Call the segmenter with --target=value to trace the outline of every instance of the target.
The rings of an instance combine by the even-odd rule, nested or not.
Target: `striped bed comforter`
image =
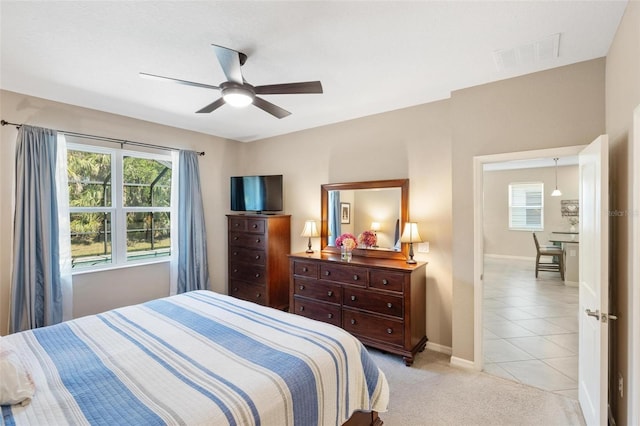
[[[34,379],[36,390],[32,401],[26,406],[2,406],[3,423],[7,425],[81,424],[136,425],[182,424],[191,425],[341,425],[357,410],[386,412],[389,393],[386,379],[359,341],[346,332],[336,327],[208,291],[196,291],[77,319],[53,326],[2,337],[16,349]]]

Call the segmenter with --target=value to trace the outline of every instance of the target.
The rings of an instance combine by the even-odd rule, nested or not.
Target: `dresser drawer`
[[[341,309],[340,305],[336,305],[300,298],[296,296],[294,299],[294,313],[302,316],[331,324],[340,327],[342,322],[341,317]]]
[[[343,291],[343,305],[351,307],[374,312],[403,318],[403,298],[400,296],[396,296],[388,294],[383,294],[365,290],[345,287]]]
[[[387,343],[402,346],[404,339],[403,321],[381,317],[374,315],[345,309],[343,312],[343,328],[354,335]]]
[[[238,262],[251,263],[257,265],[266,265],[266,256],[264,250],[252,249],[243,247],[239,247],[233,246],[231,250],[229,250],[229,261],[234,262]]]
[[[235,217],[229,218],[229,227],[230,231],[237,231],[264,234],[266,227],[266,221],[263,219]]]
[[[340,304],[342,299],[342,288],[340,285],[327,283],[323,283],[313,280],[308,280],[296,278],[294,280],[294,294],[314,299],[333,303]]]
[[[404,282],[405,275],[401,273],[386,271],[387,270],[371,270],[370,275],[370,281],[369,286],[373,288],[386,290],[398,292],[403,292]]]
[[[262,285],[266,283],[266,276],[265,267],[260,265],[255,265],[231,262],[229,270],[229,276],[231,280],[238,280],[247,281],[254,284],[258,284]]]
[[[256,285],[238,281],[230,280],[229,287],[229,295],[237,298],[257,303],[261,305],[266,305],[266,286],[262,285]]]
[[[229,232],[229,244],[232,246],[238,246],[251,248],[256,249],[265,249],[266,245],[265,243],[266,239],[263,235],[252,234],[248,233],[236,232]]]
[[[314,262],[311,262],[295,260],[293,262],[293,267],[294,275],[299,276],[303,276],[313,278],[317,278],[318,268],[318,264]]]
[[[366,287],[368,283],[368,269],[359,267],[334,264],[330,263],[320,265],[320,279],[364,287]]]

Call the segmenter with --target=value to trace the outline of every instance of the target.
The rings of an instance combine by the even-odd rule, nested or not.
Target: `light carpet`
[[[385,426],[460,425],[501,425],[536,426],[540,425],[581,426],[585,424],[578,402],[570,398],[480,372],[450,366],[448,355],[427,350],[417,354],[413,367],[406,367],[401,356],[386,353],[373,349],[368,350],[388,379],[390,388],[390,403],[388,412],[379,414]]]

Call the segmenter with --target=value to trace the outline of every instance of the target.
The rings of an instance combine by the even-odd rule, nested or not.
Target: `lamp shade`
[[[405,223],[403,232],[400,239],[402,243],[422,242],[422,239],[419,234],[418,229],[417,223],[410,222]]]
[[[315,221],[313,220],[306,220],[305,223],[304,228],[301,234],[302,237],[319,237],[320,235]]]
[[[379,231],[380,229],[380,223],[378,222],[372,222],[371,225],[371,230],[374,231]]]

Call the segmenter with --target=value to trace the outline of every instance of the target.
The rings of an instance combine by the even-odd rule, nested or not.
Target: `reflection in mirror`
[[[345,233],[353,234],[357,239],[364,231],[369,231],[375,235],[375,243],[366,244],[361,242],[353,255],[401,259],[406,259],[406,245],[399,242],[402,226],[408,219],[408,179],[393,180],[343,183],[322,185],[322,211],[321,242],[323,251],[332,252],[340,251],[335,244],[336,238]]]
[[[335,190],[329,192],[329,204],[328,227],[330,231],[328,238],[328,246],[334,246],[336,237],[345,233],[352,233],[356,238],[366,231],[371,231],[375,236],[376,243],[369,246],[359,241],[359,248],[400,251],[401,245],[399,241],[400,237],[401,188],[381,188],[377,189]]]

